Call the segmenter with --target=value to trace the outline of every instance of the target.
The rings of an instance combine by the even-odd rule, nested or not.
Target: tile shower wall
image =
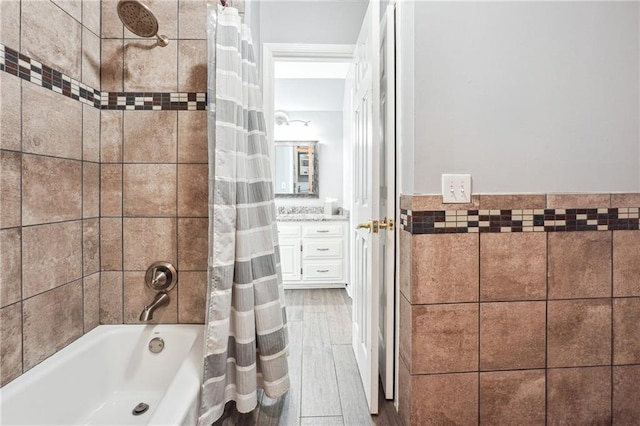
[[[143,272],[153,260],[171,260],[180,270],[180,286],[172,292],[172,304],[156,313],[156,322],[203,323],[207,241],[207,162],[205,99],[206,80],[205,0],[147,0],[173,44],[166,51],[124,30],[116,15],[117,0],[24,1],[6,0],[0,1],[0,190],[0,335],[0,384],[6,384],[100,323],[135,323],[140,310],[152,298],[142,283]]]
[[[0,385],[4,385],[99,324],[99,239],[100,113],[97,108],[62,95],[6,72],[0,72],[0,266],[0,331],[2,343],[0,350]],[[100,83],[100,2],[95,0],[55,1],[34,1],[2,0],[0,4],[0,44],[60,71],[81,83],[98,88]]]
[[[102,131],[100,141],[100,179],[101,271],[100,322],[104,324],[119,323],[136,323],[144,306],[153,300],[154,294],[144,284],[144,272],[155,261],[169,261],[177,267],[179,276],[177,287],[170,292],[170,303],[155,312],[153,322],[172,323],[202,323],[204,319],[206,280],[208,212],[207,201],[207,132],[205,111],[147,110],[109,110],[103,105],[100,115]],[[151,0],[145,1],[159,19],[160,31],[171,40],[166,48],[157,46],[155,40],[141,39],[124,28],[117,15],[117,0],[102,0],[101,92],[137,93],[154,92],[177,93],[205,93],[207,77],[206,0]]]
[[[488,226],[478,232],[460,230],[440,234],[417,227],[408,227],[409,218],[403,218],[405,227],[400,236],[400,413],[407,425],[440,424],[634,424],[640,416],[637,397],[640,393],[640,345],[637,338],[640,328],[640,237],[637,212],[640,205],[640,194],[542,195],[475,196],[469,205],[441,205],[439,196],[402,196],[401,207],[409,217],[444,211],[444,217],[457,216],[457,212],[481,210],[501,210],[509,220],[521,210],[547,210],[549,220],[562,220],[561,225],[524,232],[511,232],[513,223],[493,229]],[[573,217],[551,218],[551,211],[557,214],[575,209],[583,215],[612,212],[596,230],[582,231],[567,229]]]

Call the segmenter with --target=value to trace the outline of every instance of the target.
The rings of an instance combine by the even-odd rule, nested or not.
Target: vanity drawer
[[[301,233],[301,229],[300,225],[296,224],[284,224],[280,222],[277,224],[278,230],[278,234],[280,238],[285,238],[300,237]]]
[[[342,251],[343,243],[341,239],[308,239],[303,241],[303,255],[305,259],[322,258],[332,257],[333,258],[337,257],[341,258],[343,254]]]
[[[342,281],[343,262],[340,260],[335,260],[331,261],[327,260],[328,261],[316,262],[305,262],[303,266],[303,280],[312,281],[333,281],[338,282]]]
[[[317,236],[315,237],[330,236],[342,236],[342,224],[313,224],[309,225],[305,225],[303,229],[303,237],[310,237]]]

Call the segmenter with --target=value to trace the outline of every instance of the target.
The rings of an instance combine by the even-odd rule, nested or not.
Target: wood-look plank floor
[[[351,301],[344,289],[315,289],[310,290],[286,290],[286,296],[290,346],[289,365],[291,389],[285,396],[274,400],[260,392],[258,396],[259,406],[251,413],[241,414],[236,411],[234,403],[227,404],[224,415],[213,426],[318,426],[331,426],[335,425],[354,426],[366,425],[397,426],[401,424],[392,402],[384,400],[380,388],[379,415],[370,416],[351,344]]]

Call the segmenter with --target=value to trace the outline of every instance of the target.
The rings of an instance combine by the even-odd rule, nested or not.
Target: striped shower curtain
[[[237,9],[210,4],[208,11],[209,69],[208,85],[209,171],[209,234],[208,287],[205,335],[204,370],[199,425],[210,425],[222,415],[226,402],[235,400],[237,410],[242,413],[252,411],[257,405],[257,389],[261,387],[270,398],[278,398],[289,389],[286,316],[280,264],[271,167],[258,76],[249,29],[242,24]]]

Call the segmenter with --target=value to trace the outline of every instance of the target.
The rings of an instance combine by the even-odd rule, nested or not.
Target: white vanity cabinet
[[[309,222],[279,221],[278,225],[282,272],[284,284],[286,289],[301,288],[344,287],[348,276],[347,269],[347,256],[346,221],[319,221]]]

